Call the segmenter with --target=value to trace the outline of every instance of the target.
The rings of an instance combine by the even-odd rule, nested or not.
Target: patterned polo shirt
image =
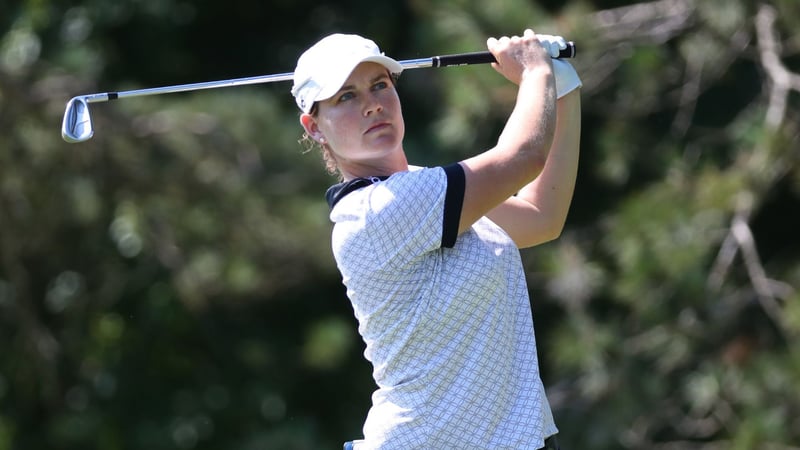
[[[467,232],[456,235],[464,191],[464,173],[460,165],[400,172],[383,179],[363,179],[332,187],[328,194],[334,226],[332,236],[333,253],[359,325],[358,330],[366,345],[365,358],[371,362],[377,387],[364,427],[364,439],[356,442],[355,449],[539,449],[545,439],[557,432],[540,376],[528,290],[519,252],[510,237],[488,218],[479,219]]]

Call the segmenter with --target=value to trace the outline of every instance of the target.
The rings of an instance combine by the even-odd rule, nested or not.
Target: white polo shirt
[[[532,317],[526,281],[518,249],[503,229],[484,217],[467,231],[456,237],[463,196],[463,169],[457,164],[444,168],[438,167],[398,173],[384,180],[360,180],[361,186],[338,199],[331,211],[333,252],[366,345],[365,356],[372,364],[377,387],[364,427],[364,440],[357,443],[355,449],[539,449],[545,439],[557,432],[540,377]],[[336,189],[329,190],[329,200],[336,194]]]

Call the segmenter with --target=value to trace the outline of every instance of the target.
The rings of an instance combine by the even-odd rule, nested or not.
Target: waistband
[[[555,435],[553,435],[545,439],[543,448],[542,446],[539,450],[561,450],[557,439]],[[343,450],[353,450],[356,443],[361,441],[349,441],[344,443]]]

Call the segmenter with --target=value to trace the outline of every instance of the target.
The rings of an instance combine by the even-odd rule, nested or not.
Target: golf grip
[[[495,56],[486,50],[481,52],[477,52],[456,54],[433,57],[433,67],[442,67],[475,64],[483,64],[496,62]],[[576,47],[574,42],[568,42],[566,48],[561,50],[558,58],[574,58],[576,55]]]

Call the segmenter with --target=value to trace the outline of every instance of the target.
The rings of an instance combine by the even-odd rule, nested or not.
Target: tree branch
[[[774,130],[780,127],[785,118],[788,95],[791,90],[800,91],[800,75],[790,72],[780,60],[781,47],[776,37],[775,24],[777,16],[776,10],[771,5],[761,4],[755,19],[756,32],[761,63],[772,83],[769,95],[769,103],[766,118],[766,123],[769,128]]]

